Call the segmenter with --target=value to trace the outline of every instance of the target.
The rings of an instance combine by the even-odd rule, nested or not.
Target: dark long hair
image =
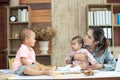
[[[92,27],[90,28],[93,32],[94,41],[99,41],[98,46],[97,44],[98,49],[97,56],[99,56],[103,54],[110,44],[109,40],[104,36],[104,32],[102,28],[96,27]]]

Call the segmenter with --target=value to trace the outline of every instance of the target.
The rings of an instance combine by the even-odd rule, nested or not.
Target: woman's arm
[[[99,62],[99,65],[96,65],[96,69],[99,68],[100,68],[100,65],[102,69],[107,70],[114,70],[116,65],[116,62],[114,57],[109,48],[107,48],[103,54],[99,56],[96,57],[95,55],[95,59]]]
[[[78,53],[74,55],[74,60],[81,61],[81,62],[85,62],[89,59],[86,58],[88,58],[86,54],[84,53]]]
[[[106,49],[105,53],[106,55],[105,56],[104,69],[109,70],[114,70],[116,65],[116,61],[115,58],[111,52],[109,48],[107,49]]]

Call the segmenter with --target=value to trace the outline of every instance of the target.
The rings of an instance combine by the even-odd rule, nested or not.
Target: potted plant
[[[56,34],[57,31],[55,27],[47,26],[34,26],[33,29],[34,33],[35,31],[36,36],[36,40],[39,41],[40,48],[41,54],[49,54],[47,53],[48,49],[49,41],[51,41]]]

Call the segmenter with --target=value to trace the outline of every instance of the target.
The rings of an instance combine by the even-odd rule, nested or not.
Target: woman
[[[89,66],[90,68],[95,69],[101,69],[110,70],[114,70],[116,65],[116,63],[115,59],[110,50],[108,47],[109,45],[109,40],[108,42],[107,38],[105,38],[103,29],[96,27],[98,28],[93,27],[95,28],[90,28],[87,33],[84,40],[84,44],[88,50],[99,63],[99,64],[93,66]],[[75,57],[74,55],[74,59],[76,59],[76,56],[78,59],[79,55],[78,53]]]

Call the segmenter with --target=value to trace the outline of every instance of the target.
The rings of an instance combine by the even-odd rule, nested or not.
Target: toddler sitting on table
[[[80,71],[82,69],[89,69],[88,66],[89,65],[93,65],[93,66],[99,63],[94,59],[94,58],[91,53],[88,53],[90,52],[86,50],[88,49],[84,49],[82,48],[83,44],[83,40],[81,36],[75,36],[72,40],[71,44],[72,48],[72,50],[68,56],[66,58],[66,62],[68,65],[64,67],[58,67],[57,70],[68,71]],[[80,54],[80,56],[76,56],[75,54]]]
[[[40,75],[51,75],[52,73],[52,67],[48,67],[44,65],[40,64],[36,61],[35,54],[35,53],[32,47],[33,47],[36,41],[35,38],[35,34],[31,29],[25,28],[26,29],[22,29],[19,34],[19,38],[20,38],[22,44],[21,45],[16,55],[15,59],[13,63],[13,70],[14,70],[16,74],[21,75],[33,75],[31,76]]]

